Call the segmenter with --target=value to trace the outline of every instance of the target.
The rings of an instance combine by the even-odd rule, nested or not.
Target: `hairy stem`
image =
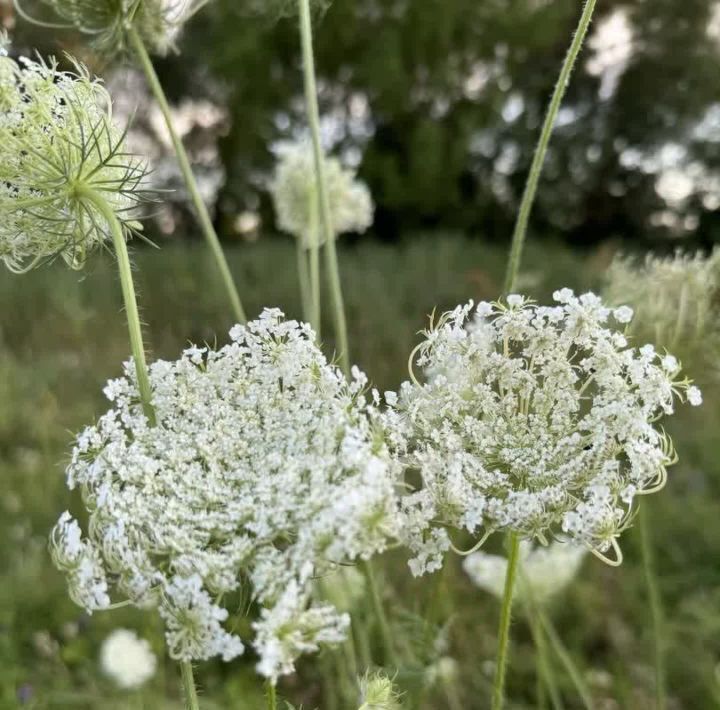
[[[498,635],[498,649],[496,659],[496,665],[492,699],[492,710],[501,710],[504,704],[505,695],[504,691],[509,643],[509,636],[514,589],[518,571],[519,553],[519,536],[515,533],[509,533],[509,549],[508,562],[502,602]]]
[[[298,0],[303,63],[305,96],[309,126],[312,139],[320,214],[320,223],[324,244],[324,250],[331,294],[337,343],[341,366],[347,377],[350,373],[349,348],[347,326],[335,239],[325,172],[324,157],[320,137],[320,124],[316,82],[310,6],[310,0]]]
[[[115,213],[103,196],[91,190],[82,191],[82,198],[98,211],[107,223],[110,229],[117,261],[129,333],[130,344],[136,371],[138,384],[143,410],[151,425],[155,425],[155,416],[152,400],[151,388],[145,355],[145,351],[134,283],[124,230]]]
[[[186,710],[199,710],[199,702],[193,674],[192,664],[188,661],[181,661],[180,665]]]
[[[246,323],[246,316],[226,258],[213,224],[207,207],[202,197],[185,148],[173,124],[170,106],[143,41],[136,29],[131,25],[128,30],[128,36],[133,49],[141,64],[151,90],[160,108],[172,141],[180,169],[190,197],[197,214],[201,229],[214,257],[224,286],[231,304],[234,318],[241,323]]]
[[[656,710],[665,710],[666,705],[665,688],[664,630],[664,616],[661,597],[658,586],[648,516],[645,506],[641,505],[638,512],[641,546],[641,551],[645,580],[651,612],[653,628],[654,656]]]
[[[587,0],[577,28],[562,67],[544,122],[524,190],[513,235],[509,261],[504,286],[505,295],[510,293],[516,286],[529,219],[549,144],[560,107],[573,69],[587,33],[597,0]]]

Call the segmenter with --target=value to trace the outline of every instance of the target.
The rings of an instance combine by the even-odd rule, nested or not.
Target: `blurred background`
[[[472,298],[495,298],[499,292],[513,221],[547,101],[579,14],[578,0],[337,0],[317,12],[317,57],[325,144],[369,184],[377,206],[375,224],[368,234],[342,236],[340,257],[348,304],[352,357],[381,389],[395,388],[406,375],[407,355],[432,308],[445,309]],[[720,3],[713,0],[602,0],[564,104],[532,217],[521,290],[546,300],[557,286],[601,289],[606,268],[617,251],[710,250],[720,236]],[[118,625],[137,630],[163,658],[161,630],[153,616],[129,609],[88,617],[71,603],[45,549],[48,531],[66,507],[79,514],[80,502],[64,486],[63,467],[74,434],[105,411],[102,384],[118,374],[129,349],[112,258],[98,253],[79,274],[55,265],[19,277],[0,270],[0,545],[0,708],[181,708],[179,684],[169,661],[139,692],[119,691],[102,672],[98,660],[102,640]],[[300,316],[292,239],[276,232],[267,186],[281,142],[306,135],[296,19],[284,16],[282,2],[212,0],[186,29],[179,43],[180,52],[156,63],[222,237],[249,314],[272,304]],[[134,66],[97,56],[73,33],[32,27],[18,17],[10,0],[0,0],[0,19],[13,41],[13,53],[77,54],[108,82],[119,120],[132,120],[131,145],[153,161],[155,186],[172,190],[148,217],[146,231],[162,249],[136,245],[133,258],[151,355],[174,359],[187,342],[222,342],[231,322],[213,264],[192,219],[159,112]],[[665,492],[648,500],[667,625],[669,709],[720,709],[720,414],[714,373],[691,372],[705,389],[705,406],[676,416],[670,429],[681,457]],[[381,564],[392,624],[413,643],[400,679],[405,689],[421,687],[425,710],[485,708],[492,676],[498,602],[471,586],[456,560],[450,560],[437,619],[419,622],[431,584],[409,579],[400,553]],[[634,529],[623,538],[627,561],[618,571],[589,558],[573,587],[552,609],[553,619],[591,687],[596,708],[654,708],[650,614]],[[263,705],[250,654],[236,663],[200,666],[203,708],[256,709]],[[534,653],[530,630],[518,619],[509,682],[511,708],[537,708]],[[280,689],[296,706],[328,708],[320,670],[333,654],[308,658]],[[457,662],[453,699],[431,670],[441,656]],[[569,680],[559,672],[565,708],[582,707]]]

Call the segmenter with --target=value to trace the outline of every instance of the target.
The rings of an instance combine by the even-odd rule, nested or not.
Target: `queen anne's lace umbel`
[[[110,238],[108,221],[89,197],[91,193],[98,195],[126,229],[138,229],[134,209],[144,196],[145,163],[126,152],[123,132],[114,126],[110,112],[111,102],[101,83],[91,77],[84,67],[77,63],[75,72],[61,72],[54,60],[46,62],[20,58],[17,62],[7,56],[0,56],[0,195],[0,258],[11,270],[22,270],[51,257],[60,256],[72,267],[79,268],[94,247]]]
[[[349,618],[329,604],[313,604],[314,577],[328,573],[340,563],[369,558],[396,535],[394,465],[364,397],[365,377],[357,371],[351,384],[323,358],[309,326],[284,320],[278,310],[266,310],[258,320],[231,330],[231,343],[219,350],[190,347],[177,362],[157,362],[149,368],[157,426],[150,427],[140,405],[133,367],[126,366],[126,377],[109,382],[105,392],[114,407],[78,437],[67,472],[69,487],[80,487],[89,515],[86,538],[67,512],[53,531],[51,548],[57,565],[67,573],[72,598],[89,611],[108,607],[111,596],[141,606],[157,605],[165,622],[169,654],[180,660],[199,660],[219,655],[228,660],[243,652],[242,640],[224,627],[229,614],[223,604],[227,596],[245,587],[260,606],[254,645],[260,656],[259,672],[272,679],[290,671],[300,654],[343,639]]]
[[[409,467],[419,470],[423,486],[404,500],[407,540],[416,555],[410,566],[416,575],[439,568],[443,553],[451,547],[446,527],[462,528],[473,535],[503,530],[543,541],[562,532],[602,556],[612,546],[619,557],[616,539],[630,523],[635,497],[659,490],[666,481],[666,467],[676,460],[670,440],[657,423],[662,416],[672,414],[676,398],[700,404],[700,392],[681,376],[676,358],[658,353],[653,346],[631,347],[621,329],[633,318],[630,308],[607,309],[593,293],[577,297],[568,288],[554,293],[557,306],[541,307],[518,295],[509,296],[506,303],[470,303],[444,315],[429,331],[417,351],[416,363],[426,371],[427,382],[404,382],[398,395],[388,392],[390,426]]]
[[[273,199],[279,228],[301,240],[304,247],[310,247],[312,235],[317,233],[318,243],[322,243],[314,157],[311,144],[306,142],[289,146],[280,157],[270,189]],[[364,232],[372,225],[374,208],[369,190],[364,183],[356,179],[354,172],[342,166],[337,158],[327,156],[324,160],[324,167],[332,225],[331,229],[335,236],[350,232]]]

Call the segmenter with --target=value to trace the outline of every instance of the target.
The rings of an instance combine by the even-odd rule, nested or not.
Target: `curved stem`
[[[132,353],[137,375],[138,387],[144,412],[151,425],[155,425],[155,415],[152,403],[152,394],[145,354],[142,331],[132,273],[123,227],[115,213],[103,196],[91,190],[81,192],[83,198],[93,206],[102,216],[110,228],[117,260]]]
[[[298,0],[303,63],[305,96],[309,126],[312,138],[318,196],[320,211],[320,223],[324,242],[324,250],[333,306],[335,328],[341,366],[347,377],[350,373],[350,365],[347,326],[341,282],[325,172],[324,159],[320,136],[320,124],[315,73],[312,32],[312,25],[309,0]]]
[[[519,536],[515,533],[509,533],[509,554],[501,610],[498,635],[498,647],[491,710],[501,710],[504,704],[504,690],[509,642],[509,633],[514,589],[517,576],[519,557]]]
[[[374,613],[379,626],[381,637],[386,658],[385,660],[397,667],[397,662],[392,637],[377,583],[371,563],[365,560],[362,565],[370,592]]]
[[[172,141],[181,172],[205,238],[212,252],[233,310],[234,318],[241,323],[246,323],[246,316],[226,258],[214,227],[207,207],[202,197],[185,148],[173,124],[170,107],[151,60],[143,41],[136,29],[131,25],[127,30],[129,41],[141,64],[151,90],[160,108]]]
[[[186,710],[199,710],[199,704],[197,692],[195,684],[193,671],[191,663],[187,661],[182,661],[180,664],[183,689],[184,693]]]
[[[538,607],[537,613],[540,624],[552,647],[555,653],[563,664],[578,694],[582,700],[584,706],[587,710],[591,710],[594,705],[590,691],[589,691],[580,671],[572,659],[571,655],[565,646],[560,636],[550,620],[543,610]]]
[[[267,710],[277,710],[277,693],[275,684],[272,681],[268,680],[265,685],[266,689],[266,694]]]
[[[529,219],[550,140],[561,104],[565,94],[570,77],[589,27],[597,0],[587,0],[576,31],[565,59],[547,112],[523,194],[513,235],[509,261],[504,286],[505,295],[510,293],[515,287],[520,265]]]
[[[653,628],[655,678],[656,710],[665,710],[666,705],[665,690],[664,628],[664,616],[661,598],[657,582],[648,515],[644,505],[640,505],[638,512],[641,546],[641,551],[645,580],[651,612]]]

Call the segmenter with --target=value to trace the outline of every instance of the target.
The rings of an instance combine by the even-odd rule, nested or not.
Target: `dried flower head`
[[[73,268],[81,267],[92,248],[110,238],[108,220],[98,206],[98,200],[108,207],[128,230],[140,228],[133,218],[137,203],[144,197],[143,184],[146,168],[143,162],[126,152],[123,133],[113,125],[109,97],[99,81],[91,78],[84,66],[76,64],[74,73],[60,71],[54,59],[47,63],[22,58],[17,62],[7,57],[0,57],[0,102],[5,108],[0,118],[0,256],[11,270],[25,270],[46,259],[60,255]]]
[[[122,629],[116,629],[103,642],[100,654],[100,662],[103,672],[109,677],[121,688],[129,689],[138,687],[143,684],[154,675],[157,664],[157,659],[147,640],[138,638],[137,634],[133,631]]]
[[[710,371],[720,375],[717,362],[720,355],[720,250],[715,250],[709,257],[700,253],[688,254],[678,251],[674,256],[664,258],[648,254],[642,263],[630,257],[619,257],[614,260],[608,272],[604,297],[611,304],[626,302],[636,312],[629,331],[635,340],[654,343],[658,346],[667,348],[680,358],[685,366],[691,366],[699,372]]]
[[[184,24],[210,0],[39,0],[52,9],[59,20],[66,22],[68,26],[92,37],[94,45],[102,51],[112,53],[126,49],[128,28],[135,28],[148,48],[154,53],[163,55],[175,47],[175,42]],[[43,24],[31,16],[25,9],[25,0],[15,0],[22,14],[31,21]]]
[[[416,350],[417,364],[424,368],[428,380],[403,383],[399,395],[387,395],[391,409],[386,418],[395,432],[395,445],[406,451],[406,463],[419,471],[423,486],[404,500],[408,541],[417,556],[410,564],[415,574],[437,569],[450,543],[445,527],[461,528],[474,535],[506,530],[543,542],[562,531],[600,556],[613,546],[619,562],[621,558],[616,539],[631,521],[634,497],[659,490],[666,481],[666,468],[676,460],[671,443],[656,421],[673,412],[675,397],[699,405],[701,393],[686,379],[681,380],[677,360],[657,352],[653,346],[631,347],[617,325],[624,326],[633,316],[626,306],[611,311],[592,293],[577,297],[567,288],[553,294],[558,305],[543,308],[518,295],[509,295],[507,302],[460,306],[431,327]]]
[[[86,538],[68,514],[62,516],[51,537],[54,562],[67,574],[72,599],[90,611],[109,607],[109,591],[137,606],[158,606],[165,623],[170,656],[195,661],[219,655],[228,660],[243,652],[242,640],[222,626],[229,616],[222,602],[239,588],[247,589],[262,609],[254,625],[259,672],[271,679],[292,671],[297,656],[343,639],[349,618],[329,604],[313,604],[314,579],[352,560],[367,559],[384,548],[397,531],[393,460],[375,426],[364,394],[365,378],[357,369],[351,384],[321,355],[309,326],[284,319],[278,310],[266,310],[258,320],[231,330],[231,343],[219,350],[192,347],[176,362],[158,361],[149,368],[157,425],[150,426],[141,408],[133,367],[126,365],[126,377],[110,382],[105,391],[114,408],[79,436],[67,472],[69,487],[80,487],[90,517]]]
[[[309,247],[313,235],[317,234],[318,243],[322,242],[322,235],[319,229],[319,210],[313,151],[311,145],[306,142],[287,147],[280,157],[270,188],[274,203],[279,228],[301,240],[304,246]],[[349,232],[365,232],[373,222],[373,205],[370,193],[366,185],[356,179],[354,172],[343,167],[337,158],[326,157],[324,162],[332,223],[332,230],[335,236]]]
[[[518,583],[513,594],[518,601],[545,604],[569,585],[577,575],[587,550],[584,546],[562,541],[553,541],[547,546],[538,546],[524,539],[520,545],[520,565]],[[475,585],[502,600],[508,561],[505,557],[478,551],[466,557],[463,564],[464,569]]]

